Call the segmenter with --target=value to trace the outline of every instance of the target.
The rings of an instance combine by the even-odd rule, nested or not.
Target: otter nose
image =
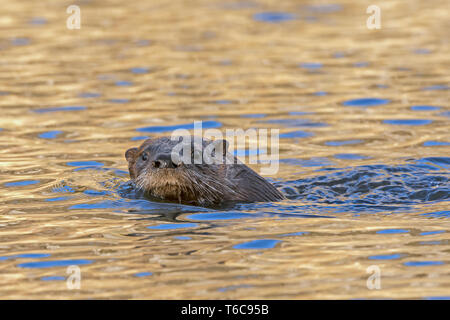
[[[152,163],[153,167],[158,168],[176,168],[177,166],[172,160],[170,154],[159,154]]]

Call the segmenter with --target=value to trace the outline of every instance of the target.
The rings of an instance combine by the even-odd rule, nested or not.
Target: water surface
[[[81,1],[82,29],[69,31],[65,26],[66,1],[15,1],[3,6],[0,34],[1,71],[0,86],[0,299],[49,298],[101,299],[105,298],[200,299],[238,299],[395,298],[444,299],[450,297],[449,238],[450,161],[448,12],[445,1],[390,1],[389,10],[383,8],[381,30],[368,30],[365,25],[367,3],[344,0],[333,3],[262,1],[176,1],[156,0],[134,3]],[[280,157],[278,174],[268,177],[289,199],[276,203],[241,204],[230,208],[216,210],[143,200],[130,186],[124,152],[148,137],[167,135],[176,129],[193,129],[193,122],[203,120],[208,129],[267,128],[280,129]],[[68,290],[68,266],[77,265],[82,273],[81,290]],[[368,267],[376,265],[381,269],[381,290],[367,289]],[[259,150],[238,150],[238,156],[257,154]]]

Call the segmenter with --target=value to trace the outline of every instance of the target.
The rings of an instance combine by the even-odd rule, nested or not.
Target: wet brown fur
[[[149,195],[163,200],[206,207],[219,205],[225,202],[244,202],[277,201],[285,198],[275,187],[244,164],[238,163],[236,158],[232,156],[235,161],[231,164],[226,163],[220,164],[187,164],[181,163],[175,168],[154,168],[152,162],[158,155],[170,153],[177,141],[171,141],[169,137],[163,137],[145,140],[140,147],[128,149],[125,155],[128,162],[130,176],[137,188],[143,190]],[[202,142],[203,148],[212,142],[203,138]],[[149,158],[145,161],[141,158],[145,154]]]

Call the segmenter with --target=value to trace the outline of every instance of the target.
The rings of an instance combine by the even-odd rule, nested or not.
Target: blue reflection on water
[[[115,82],[116,86],[132,86],[133,84],[132,82],[128,81],[117,81]]]
[[[438,110],[441,108],[436,106],[420,105],[414,105],[416,106],[411,106],[411,110],[416,111],[433,111]]]
[[[108,101],[112,103],[122,104],[127,103],[131,100],[130,99],[124,98],[121,99],[117,98],[115,99],[109,99]]]
[[[61,185],[63,186],[58,186],[53,188],[52,191],[55,192],[60,192],[64,193],[68,192],[72,193],[76,191],[71,187],[66,185]]]
[[[141,128],[136,129],[136,131],[143,132],[149,132],[158,133],[172,131],[178,129],[194,130],[194,123],[190,123],[188,124],[184,124],[169,126],[152,126]],[[222,123],[215,121],[205,121],[201,122],[201,124],[202,129],[214,128],[218,128],[222,126]]]
[[[439,245],[443,243],[440,241],[423,241],[418,244],[423,245]]]
[[[314,135],[313,133],[304,131],[301,131],[297,130],[299,131],[294,131],[280,134],[279,137],[282,138],[305,138],[310,137]]]
[[[251,0],[240,0],[242,1],[234,2],[223,1],[223,3],[222,7],[226,9],[236,10],[243,9],[247,9],[257,7],[259,6],[259,4]]]
[[[74,265],[81,265],[90,264],[94,261],[90,260],[81,259],[79,260],[60,260],[48,261],[34,262],[24,263],[17,265],[18,267],[25,268],[43,268],[60,267]]]
[[[134,137],[133,137],[129,140],[134,141],[145,140],[149,138],[149,136],[136,136]]]
[[[53,131],[51,131],[42,133],[38,135],[40,137],[38,138],[48,139],[52,139],[56,138],[59,134],[63,133],[63,131],[57,130]]]
[[[239,285],[234,285],[226,287],[219,288],[217,289],[219,292],[223,292],[232,291],[243,288],[251,288],[254,286],[246,284],[241,284]]]
[[[38,113],[47,113],[54,112],[79,111],[84,110],[87,108],[84,106],[65,106],[63,107],[57,107],[45,108],[37,109],[33,110],[33,112]]]
[[[245,157],[257,155],[266,153],[266,150],[260,149],[236,149],[233,151],[233,155],[239,157]]]
[[[283,237],[296,236],[300,236],[309,234],[309,232],[294,232],[296,233],[291,233],[280,235]]]
[[[30,258],[34,259],[41,258],[45,258],[50,256],[50,254],[43,254],[31,253],[29,254],[21,254],[9,256],[0,256],[0,261],[5,260],[15,259],[22,258]]]
[[[120,208],[120,204],[116,203],[115,201],[105,200],[106,201],[102,201],[94,203],[82,203],[73,205],[68,209],[71,210],[76,210],[81,209],[79,210],[94,209],[110,209],[115,208],[119,206]]]
[[[310,159],[299,159],[295,158],[281,159],[278,161],[281,163],[293,165],[299,165],[304,167],[308,167],[325,166],[333,165],[334,163],[327,158],[319,157],[314,157]]]
[[[266,239],[262,239],[258,240],[255,240],[248,242],[238,244],[233,246],[234,249],[267,249],[274,248],[277,243],[281,241],[280,240]]]
[[[193,238],[186,236],[175,236],[174,238],[178,240],[190,240]]]
[[[99,166],[104,166],[104,164],[99,162],[93,161],[75,161],[73,162],[67,162],[66,165],[70,166],[79,167],[83,167],[90,166],[88,167]]]
[[[411,266],[415,267],[426,266],[443,265],[445,263],[441,261],[410,261],[403,264],[406,266]]]
[[[298,65],[302,68],[307,69],[319,69],[323,67],[323,64],[321,63],[312,62],[309,62],[305,63],[301,63]]]
[[[66,200],[72,199],[72,197],[64,196],[63,197],[59,197],[49,198],[45,199],[45,201],[50,202],[65,201]]]
[[[131,68],[130,71],[135,74],[144,74],[149,72],[149,68],[141,67],[134,67],[136,68]]]
[[[236,211],[229,211],[225,212],[202,213],[193,214],[186,217],[187,219],[192,220],[206,221],[223,220],[233,219],[254,218],[255,216],[256,215],[252,214]]]
[[[380,105],[387,104],[391,101],[387,99],[373,98],[362,98],[360,99],[355,99],[346,101],[342,103],[345,106],[354,106],[367,107]]]
[[[312,12],[316,13],[325,14],[337,12],[342,10],[342,5],[338,4],[332,4],[334,3],[328,4],[324,3],[326,4],[322,4],[306,5],[304,8],[309,11]]]
[[[266,117],[266,114],[243,114],[245,115],[240,115],[241,118],[262,118]]]
[[[256,21],[274,23],[278,23],[287,21],[295,19],[296,17],[295,15],[291,13],[281,12],[260,12],[262,13],[257,13],[253,15],[253,19]]]
[[[335,154],[334,157],[338,159],[347,160],[358,160],[369,159],[370,157],[362,155],[351,153],[343,153],[339,154]]]
[[[369,259],[374,260],[392,260],[401,258],[403,256],[400,254],[390,254],[388,255],[380,255],[370,256]]]
[[[370,64],[367,62],[357,62],[352,65],[355,67],[366,67]]]
[[[214,100],[213,103],[222,105],[231,104],[233,103],[233,101],[224,99],[220,100]]]
[[[426,216],[438,218],[446,218],[444,217],[450,218],[450,211],[448,210],[444,211],[440,211],[428,213],[421,214],[421,215]],[[448,191],[447,192],[447,197],[450,191],[450,190]]]
[[[289,199],[301,200],[305,205],[299,207],[287,206],[280,209],[278,205],[270,204],[250,204],[241,211],[223,212],[212,212],[208,210],[203,214],[196,213],[190,214],[187,218],[192,220],[205,221],[262,217],[258,212],[262,212],[277,215],[280,210],[284,212],[315,214],[327,212],[327,214],[343,212],[370,213],[382,211],[392,214],[399,210],[404,211],[413,209],[417,206],[429,201],[442,201],[450,198],[450,192],[448,182],[448,173],[443,169],[450,166],[450,158],[442,157],[428,157],[421,159],[409,160],[402,164],[393,166],[385,165],[371,165],[342,168],[331,168],[329,158],[295,159],[281,159],[281,163],[304,166],[316,166],[323,167],[315,171],[315,176],[291,181],[278,182]],[[155,208],[155,203],[142,200],[149,205],[142,206],[133,202],[108,200],[94,203],[75,204],[69,209],[118,209],[123,210],[134,209],[150,211]],[[150,229],[163,230],[174,228],[185,228],[184,224],[173,224],[149,227]],[[407,230],[389,229],[379,231],[378,234],[401,233],[410,232]],[[435,212],[426,214],[444,218],[449,218],[450,212]],[[89,188],[87,194],[102,196],[108,192],[103,193],[91,192]],[[158,204],[156,212],[164,211]],[[175,204],[170,204],[170,208],[174,208]]]
[[[176,223],[174,224],[162,224],[153,226],[149,226],[147,227],[148,229],[165,230],[169,230],[185,228],[193,228],[198,226],[198,224],[196,223]]]
[[[46,281],[64,281],[66,278],[62,276],[45,276],[47,277],[42,277],[41,280]]]
[[[385,230],[380,230],[375,233],[380,234],[396,234],[405,233],[409,233],[409,230],[401,229],[383,229]]]
[[[329,141],[325,142],[325,145],[330,146],[338,146],[349,145],[358,144],[364,142],[361,140],[342,140],[338,141]]]
[[[427,147],[438,146],[450,146],[450,142],[434,141],[427,141],[422,144]]]
[[[11,39],[11,41],[12,45],[17,46],[22,46],[27,45],[31,43],[31,40],[29,38],[25,38],[25,37],[22,38],[18,37],[20,38],[15,38]]]
[[[40,183],[40,181],[38,180],[22,180],[24,181],[9,182],[4,184],[5,187],[18,187],[31,185]]]
[[[448,85],[432,85],[434,86],[429,86],[422,89],[428,91],[441,90],[449,90],[450,88]]]
[[[299,116],[304,115],[308,115],[313,114],[313,112],[297,111],[292,111],[288,113],[290,114],[289,115]]]
[[[431,52],[431,50],[426,48],[420,48],[413,50],[413,53],[418,54],[430,54]]]
[[[47,19],[42,17],[33,17],[29,22],[30,24],[35,25],[42,25],[47,24]]]
[[[288,119],[274,119],[262,121],[260,121],[261,123],[278,124],[282,125],[286,127],[320,127],[327,126],[327,124],[326,123],[314,122],[309,121],[311,120],[305,119],[294,119],[290,118]]]
[[[85,190],[83,193],[87,195],[94,196],[99,196],[111,194],[111,191],[105,191],[107,190],[102,191],[94,190]]]
[[[51,255],[49,254],[39,254],[32,253],[28,254],[23,254],[17,255],[17,257],[22,258],[43,258],[48,257]]]
[[[134,274],[134,276],[139,277],[144,277],[153,275],[153,273],[151,272],[142,272]]]
[[[96,98],[101,96],[101,94],[100,93],[88,92],[83,92],[79,94],[79,97],[84,98]]]
[[[433,231],[423,232],[418,235],[424,236],[428,235],[432,235],[444,233],[447,231],[444,230],[439,230],[437,231]]]
[[[432,123],[432,120],[424,119],[394,119],[390,120],[384,120],[383,123],[394,125],[426,125]]]
[[[141,40],[137,40],[136,43],[139,46],[147,46],[151,44],[151,41],[146,39],[139,39]]]
[[[300,159],[296,158],[280,159],[281,164],[305,166],[317,166],[322,168],[316,170],[315,176],[289,181],[281,182],[282,189],[287,198],[303,202],[308,206],[308,210],[325,211],[339,213],[366,213],[387,212],[391,214],[398,211],[405,211],[414,210],[415,206],[430,202],[450,200],[450,192],[448,170],[450,166],[450,157],[426,157],[428,158],[406,160],[406,163],[392,166],[379,164],[342,168],[332,168],[327,158]],[[445,211],[426,213],[430,217],[448,218],[450,214]]]

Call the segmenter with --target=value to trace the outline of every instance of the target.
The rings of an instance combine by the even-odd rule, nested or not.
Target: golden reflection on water
[[[198,222],[188,216],[202,209],[192,208],[175,218],[182,223],[198,223],[194,227],[160,230],[146,227],[172,223],[169,207],[147,214],[109,206],[93,209],[82,204],[117,200],[116,194],[89,195],[90,190],[116,190],[128,177],[113,170],[78,170],[69,162],[98,161],[106,168],[126,170],[125,149],[138,145],[136,128],[182,124],[200,120],[215,120],[225,128],[277,128],[283,133],[300,130],[314,134],[308,138],[279,140],[281,159],[330,159],[336,169],[371,164],[397,165],[408,159],[449,156],[449,146],[425,146],[426,141],[449,142],[449,25],[447,1],[383,1],[381,30],[366,29],[366,9],[372,2],[339,0],[340,6],[307,7],[326,3],[309,1],[142,1],[127,4],[112,1],[77,1],[82,13],[81,30],[66,29],[66,1],[5,2],[0,20],[0,248],[0,298],[156,298],[161,299],[258,298],[417,298],[450,296],[448,215],[441,218],[420,215],[448,210],[448,201],[427,202],[411,211],[378,214],[329,213],[335,218],[295,218],[270,214],[271,206],[263,217]],[[90,259],[92,264],[81,265],[81,290],[68,290],[65,281],[45,281],[43,277],[67,277],[66,267],[22,268],[17,265],[27,262]],[[316,175],[316,168],[284,164],[273,178],[279,181],[295,180]],[[276,23],[255,21],[253,14],[271,11],[293,13],[297,19]],[[271,250],[236,250],[234,245],[259,239],[280,240]],[[366,108],[342,106],[343,101],[362,98],[389,99],[389,104]],[[367,290],[368,266],[378,265],[382,274],[380,290]],[[430,124],[409,126],[384,124],[389,119],[433,120]],[[304,119],[320,125],[296,128],[275,121],[286,119]],[[39,112],[43,108],[82,106],[81,111]],[[304,203],[291,200],[276,205],[287,213]],[[364,142],[336,147],[325,146],[327,141],[360,140]],[[354,153],[366,157],[360,160],[336,159],[335,153]],[[438,111],[411,111],[413,105],[440,106]],[[10,258],[18,254],[50,254],[43,258]],[[408,267],[410,261],[433,261],[439,264]],[[382,234],[376,232],[388,229],[408,230],[404,233]],[[375,260],[368,257],[399,254],[399,258]],[[321,68],[301,68],[300,63],[321,63]],[[74,190],[67,194],[54,192],[68,185]],[[30,180],[39,182],[18,186],[13,183]],[[63,195],[69,197],[60,201],[47,201]],[[263,113],[265,117],[241,117]],[[134,276],[143,272],[153,273],[143,277]],[[285,236],[299,231],[306,234]],[[445,232],[422,235],[436,230]],[[50,139],[38,137],[50,133]]]

